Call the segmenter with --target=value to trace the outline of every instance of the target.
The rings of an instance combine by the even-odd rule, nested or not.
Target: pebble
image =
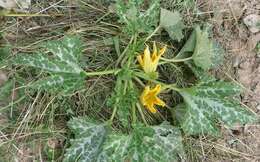
[[[259,32],[260,30],[260,15],[255,14],[251,14],[247,16],[243,19],[245,25],[247,26],[250,31],[250,32],[255,33]]]

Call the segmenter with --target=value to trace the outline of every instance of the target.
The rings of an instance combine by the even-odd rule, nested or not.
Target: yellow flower
[[[141,95],[140,99],[142,104],[151,112],[154,113],[158,112],[157,111],[154,106],[157,105],[165,107],[163,106],[165,106],[165,102],[163,101],[159,98],[156,96],[160,93],[161,89],[161,85],[157,85],[152,89],[150,89],[150,86],[146,86],[142,94]]]
[[[144,54],[138,56],[137,59],[143,70],[147,73],[155,72],[157,68],[159,61],[159,60],[166,50],[166,46],[159,50],[159,52],[158,53],[157,48],[155,43],[154,41],[153,48],[153,52],[152,57],[150,51],[148,45],[144,51]]]

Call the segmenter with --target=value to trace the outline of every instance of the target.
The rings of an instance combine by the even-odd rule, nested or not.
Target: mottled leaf
[[[68,64],[77,64],[82,54],[83,46],[83,44],[78,36],[66,36],[60,41],[51,41],[45,44],[47,45],[43,46],[50,52],[57,56],[60,60],[67,63]]]
[[[162,27],[167,31],[170,37],[174,40],[180,41],[184,37],[183,32],[183,30],[185,26],[182,21],[182,19],[180,13],[176,11],[174,12],[172,12],[168,10],[161,8],[161,12],[160,25]]]
[[[143,11],[142,7],[143,3],[143,0],[130,0],[126,3],[125,1],[121,0],[117,0],[116,3],[116,8],[117,14],[120,18],[120,22],[125,24],[124,31],[129,34],[148,33],[152,32],[157,24],[158,20],[159,12],[159,6],[160,8],[159,0],[154,0],[150,1],[150,5],[146,11]]]
[[[243,107],[238,103],[227,97],[236,94],[240,92],[240,88],[238,86],[228,83],[222,82],[216,82],[212,80],[204,83],[199,83],[197,86],[181,90],[181,95],[183,96],[187,110],[183,121],[182,122],[182,126],[185,132],[192,135],[199,134],[205,134],[218,135],[219,133],[218,127],[216,126],[216,122],[219,121],[230,127],[237,123],[243,124],[253,122],[255,119],[255,115],[244,107]]]
[[[75,90],[79,90],[84,87],[84,77],[78,76],[73,76],[57,75],[53,75],[39,80],[31,84],[30,87],[36,89],[45,90],[49,92],[53,92],[60,93],[66,95],[73,93]]]
[[[39,68],[47,71],[59,73],[67,73],[78,74],[83,71],[82,70],[77,64],[67,64],[66,62],[58,60],[48,58],[46,55],[42,54],[30,54],[32,55],[26,54],[18,54],[16,57],[11,60],[14,64],[19,65],[29,66]]]
[[[78,62],[82,53],[83,47],[82,43],[79,37],[75,36],[65,36],[62,40],[58,41],[50,41],[43,46],[50,52],[55,56],[49,57],[47,55],[41,54],[18,54],[12,61],[14,64],[34,67],[49,71],[51,72],[62,73],[80,74],[83,70],[78,64]]]
[[[50,72],[50,76],[46,78],[41,79],[30,85],[31,88],[41,89],[42,90],[46,90],[50,92],[57,92],[61,94],[66,95],[70,94],[77,90],[81,89],[84,85],[84,71],[80,66],[79,63],[80,56],[82,55],[83,46],[81,41],[79,37],[75,36],[65,36],[62,40],[58,41],[50,41],[43,46],[47,49],[47,51],[52,53],[52,55],[49,55],[41,53],[35,54],[19,54],[10,61],[14,64],[28,66],[38,68]]]
[[[80,118],[75,118],[71,120],[70,120],[68,124],[69,127],[73,132],[75,136],[75,139],[71,139],[70,141],[71,145],[66,151],[66,153],[64,157],[63,162],[75,162],[73,161],[82,162],[89,162],[96,161],[96,159],[100,152],[100,149],[103,143],[106,133],[104,126],[104,125],[100,124],[96,124],[88,122],[86,119]]]
[[[113,133],[115,134],[110,134],[106,139],[105,143],[104,143],[102,151],[98,157],[98,162],[112,162],[116,161],[118,162],[122,161],[122,162],[127,158],[129,146],[131,141],[131,138],[127,135],[123,135],[119,133]]]
[[[212,64],[211,68],[214,68],[218,66],[222,65],[224,59],[225,51],[221,45],[217,41],[213,41],[212,57]]]
[[[104,145],[102,153],[100,155],[99,160],[103,162],[115,162],[113,161],[122,162],[128,161],[132,162],[136,161],[137,162],[170,162],[179,161],[181,157],[184,160],[184,152],[182,144],[182,138],[179,129],[175,128],[168,123],[164,123],[160,125],[152,127],[146,127],[139,125],[135,127],[132,134],[128,135],[124,135],[116,134],[110,135]]]

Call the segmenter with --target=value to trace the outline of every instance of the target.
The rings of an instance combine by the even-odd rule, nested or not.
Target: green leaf
[[[19,54],[14,58],[10,61],[14,64],[28,66],[38,68],[50,72],[50,76],[46,78],[41,79],[30,85],[30,87],[35,89],[46,90],[50,92],[57,92],[64,95],[72,94],[76,90],[80,90],[84,85],[85,76],[83,75],[84,71],[80,66],[79,63],[83,48],[82,43],[79,37],[75,36],[65,36],[62,40],[58,41],[51,41],[43,45],[49,53],[50,52],[54,55],[50,56],[46,54]]]
[[[66,36],[60,41],[51,41],[45,44],[47,45],[43,46],[50,52],[57,56],[61,61],[65,62],[70,65],[71,64],[77,64],[82,54],[83,47],[82,43],[83,44],[78,36]]]
[[[103,146],[102,152],[99,154],[97,162],[110,162],[115,161],[119,162],[121,161],[123,162],[125,158],[127,158],[128,151],[131,140],[131,139],[128,135],[124,135],[117,133],[116,133],[108,135]]]
[[[66,62],[58,60],[51,59],[46,56],[42,54],[31,54],[33,55],[25,54],[20,54],[11,60],[14,64],[18,65],[22,65],[27,66],[39,68],[47,71],[59,73],[64,73],[79,74],[83,71],[82,70],[77,64],[67,64]]]
[[[213,40],[213,44],[212,57],[212,64],[211,68],[214,68],[222,64],[224,59],[225,51],[223,48],[218,42],[214,41]]]
[[[71,145],[66,151],[65,157],[62,162],[71,162],[75,161],[80,162],[89,162],[96,161],[96,159],[99,153],[100,153],[100,149],[103,143],[106,133],[104,126],[104,125],[100,124],[96,124],[88,122],[86,119],[80,118],[75,118],[71,120],[70,120],[68,124],[69,128],[72,129],[73,132],[75,136],[75,139],[71,140],[70,139]]]
[[[194,51],[196,44],[196,33],[194,29],[190,36],[188,40],[187,40],[185,44],[175,58],[178,59],[182,59],[186,58],[191,57]]]
[[[135,125],[132,133],[128,135],[123,134],[119,132],[112,132],[108,133],[102,124],[99,125],[91,123],[82,118],[75,118],[70,121],[68,125],[72,130],[75,135],[75,139],[71,141],[71,147],[66,151],[64,162],[76,161],[83,162],[93,161],[102,162],[123,162],[127,161],[134,162],[158,162],[156,161],[165,162],[170,162],[179,161],[180,159],[184,160],[185,156],[182,143],[182,138],[180,130],[172,126],[167,121],[158,126],[146,127],[142,125]]]
[[[76,90],[79,90],[83,88],[84,86],[84,77],[78,76],[80,75],[70,76],[57,75],[53,75],[39,80],[31,84],[30,87],[36,89],[45,90],[49,92],[61,93],[62,94],[67,95],[72,93]]]
[[[150,127],[145,127],[141,125],[135,126],[133,133],[127,136],[127,135],[114,134],[110,135],[104,145],[103,150],[99,157],[99,161],[110,162],[114,161],[123,162],[127,161],[146,162],[158,162],[156,161],[165,162],[172,162],[177,161],[181,158],[184,158],[184,149],[183,151],[181,132],[176,128],[175,128],[168,123],[166,122],[158,126]]]
[[[117,0],[116,3],[116,7],[117,13],[120,19],[120,22],[125,24],[126,25],[124,29],[123,30],[127,33],[131,35],[133,34],[144,33],[149,33],[153,31],[158,22],[159,10],[160,5],[159,0],[154,0],[150,1],[150,5],[146,11],[143,11],[142,7],[143,3],[143,0],[130,0],[126,3],[125,1],[121,0]]]
[[[183,32],[183,30],[185,26],[182,21],[182,19],[180,13],[178,11],[172,12],[168,10],[161,8],[160,26],[164,28],[168,33],[170,37],[174,40],[180,41],[184,37]]]
[[[60,41],[51,41],[45,44],[44,47],[56,57],[48,57],[47,55],[41,54],[20,54],[15,57],[12,61],[14,64],[21,65],[29,66],[39,68],[48,71],[58,73],[64,73],[79,74],[84,71],[83,70],[78,64],[78,62],[82,53],[83,48],[82,43],[79,37],[75,36],[71,36],[71,37],[66,36]]]
[[[198,26],[192,33],[187,41],[175,58],[178,59],[182,59],[190,57],[193,57],[193,62],[189,61],[186,61],[185,64],[186,64],[196,73],[202,73],[210,68],[213,68],[221,64],[223,61],[225,51],[223,49],[216,41],[213,41],[208,38],[208,34],[207,30],[201,30]]]
[[[208,33],[206,30],[202,31],[199,26],[195,28],[196,34],[196,44],[194,52],[192,56],[193,58],[194,63],[199,67],[200,67],[205,70],[208,70],[211,66],[212,68],[213,62],[212,60],[213,56],[213,44],[211,40],[209,40]]]
[[[179,161],[180,159],[184,160],[185,159],[185,155],[184,150],[182,143],[182,137],[181,133],[179,129],[174,127],[167,122],[165,122],[158,126],[154,126],[153,128],[155,131],[155,135],[154,137],[158,144],[164,151],[165,156],[167,160],[165,161]]]
[[[209,81],[200,83],[197,86],[181,90],[181,95],[183,96],[187,110],[183,121],[182,122],[182,127],[185,132],[186,133],[191,135],[204,134],[218,135],[219,131],[216,125],[216,121],[221,121],[226,125],[230,127],[237,123],[243,124],[253,122],[256,116],[238,103],[226,97],[236,94],[241,91],[239,87],[230,83],[222,82],[216,82],[213,80]]]

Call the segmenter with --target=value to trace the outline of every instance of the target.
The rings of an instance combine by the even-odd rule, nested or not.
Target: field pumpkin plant
[[[38,70],[45,77],[40,77],[29,83],[23,84],[22,88],[44,93],[54,94],[58,96],[72,96],[87,90],[87,80],[96,77],[110,77],[114,82],[114,89],[105,103],[110,112],[106,121],[97,119],[93,119],[89,116],[74,116],[70,118],[67,124],[70,131],[70,136],[63,160],[65,162],[79,161],[84,162],[100,161],[105,162],[115,161],[148,162],[168,162],[185,160],[186,155],[183,140],[184,136],[196,137],[202,135],[217,137],[221,136],[220,126],[223,125],[230,129],[237,124],[253,123],[256,119],[256,115],[238,102],[234,97],[241,93],[242,88],[237,84],[217,79],[210,75],[209,71],[220,65],[223,56],[221,47],[210,37],[210,26],[194,26],[189,33],[184,33],[185,26],[179,11],[174,12],[161,8],[159,0],[151,0],[149,5],[145,10],[143,0],[130,0],[126,3],[122,0],[117,0],[115,6],[119,22],[122,26],[122,32],[118,40],[117,46],[119,53],[114,67],[100,71],[91,71],[81,62],[85,46],[83,39],[78,34],[67,34],[63,38],[42,43],[39,51],[28,54],[19,52],[4,64],[18,68],[29,67],[31,71]],[[178,68],[179,65],[189,69],[182,72],[189,71],[192,82],[184,83],[162,79],[161,73],[168,68]],[[181,47],[173,53],[172,46],[166,43],[157,41],[153,39],[156,34],[166,32],[166,39],[173,41]],[[165,94],[180,98],[179,104],[173,105],[169,99],[164,98]],[[5,90],[13,85],[7,82],[0,90],[2,95]],[[120,46],[120,38],[121,37],[128,40],[127,46]],[[169,112],[167,116],[162,112]]]

